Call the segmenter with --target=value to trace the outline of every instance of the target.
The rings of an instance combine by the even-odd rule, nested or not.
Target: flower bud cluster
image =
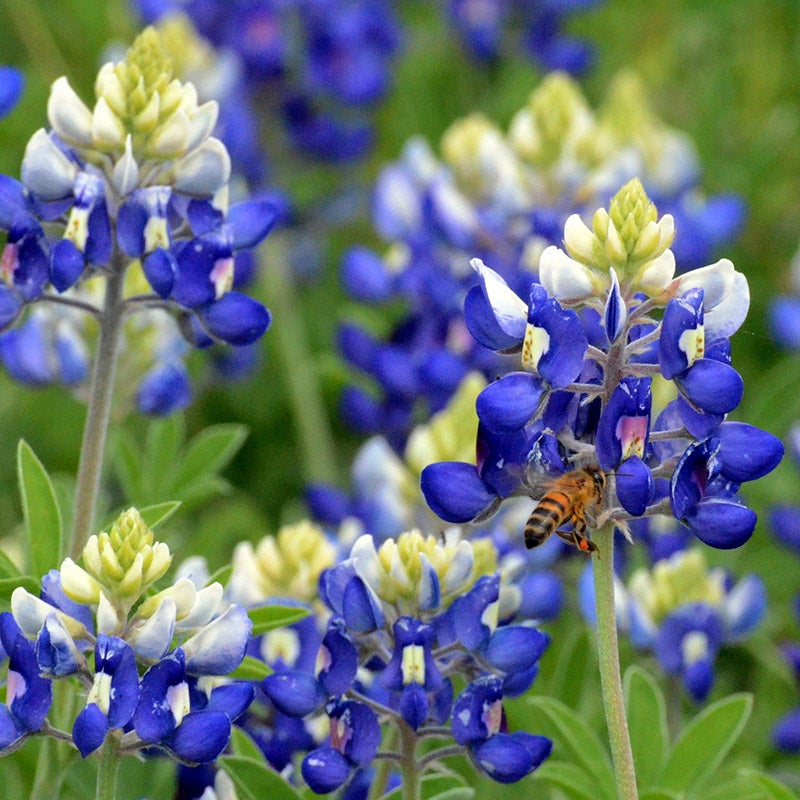
[[[536,768],[550,753],[550,741],[521,732],[506,733],[502,699],[525,691],[537,673],[537,663],[550,638],[534,627],[497,624],[507,618],[499,572],[494,572],[496,557],[487,540],[473,544],[452,534],[441,540],[412,530],[377,547],[369,534],[355,541],[349,557],[321,573],[320,595],[331,613],[313,670],[284,669],[264,679],[263,688],[278,710],[291,717],[308,719],[323,709],[330,726],[330,743],[311,750],[303,760],[303,777],[315,792],[328,792],[342,785],[356,770],[383,756],[377,752],[381,737],[378,714],[419,738],[444,735],[442,726],[449,724],[450,734],[482,772],[501,782],[515,781]],[[454,701],[454,682],[459,677],[467,685]]]
[[[557,280],[559,299],[579,299],[609,290],[612,269],[629,290],[658,293],[679,262],[683,271],[705,265],[717,246],[737,233],[744,215],[741,200],[727,195],[704,200],[699,189],[700,176],[693,144],[650,113],[641,87],[631,75],[623,75],[614,83],[604,106],[595,113],[574,81],[562,73],[546,76],[504,131],[481,113],[455,121],[442,136],[439,156],[420,137],[408,141],[399,160],[384,167],[375,184],[373,207],[374,227],[387,244],[384,254],[359,246],[346,253],[341,267],[344,286],[356,300],[376,305],[400,298],[409,309],[385,342],[353,323],[342,326],[338,346],[350,365],[374,379],[379,393],[351,386],[343,395],[341,404],[346,421],[365,433],[383,433],[399,452],[415,422],[441,409],[467,373],[478,369],[490,380],[509,369],[508,361],[477,346],[465,329],[462,308],[472,302],[468,262],[478,256],[524,298],[534,277],[547,286]],[[647,191],[659,198],[660,218],[646,194],[637,189],[618,195],[606,210],[608,199],[637,175]],[[572,297],[564,295],[561,273],[568,273]]]
[[[667,246],[673,237],[673,220],[658,216],[639,181],[633,179],[618,192],[606,212],[595,213],[595,233],[573,216],[563,229],[567,253],[552,245],[541,254],[538,282],[528,283],[526,303],[497,272],[475,258],[472,263],[480,282],[466,297],[466,322],[478,342],[498,352],[519,354],[521,369],[506,374],[485,388],[475,402],[479,419],[477,464],[452,461],[430,465],[422,472],[422,489],[430,506],[441,518],[458,524],[488,517],[506,497],[523,494],[540,500],[554,479],[562,491],[580,498],[556,525],[575,520],[594,531],[611,522],[626,532],[628,520],[669,513],[709,546],[728,549],[742,545],[753,532],[757,517],[738,497],[741,484],[771,472],[784,454],[778,438],[749,424],[725,420],[742,399],[743,381],[731,364],[729,338],[744,321],[749,307],[748,283],[727,258],[675,278],[675,257]],[[580,481],[599,473],[604,476],[587,494]],[[595,545],[575,535],[573,543],[588,553]]]
[[[172,557],[166,544],[157,541],[137,510],[131,508],[119,517],[110,530],[90,538],[83,552],[83,567],[66,558],[60,569],[44,576],[39,598],[19,586],[11,595],[11,611],[0,614],[1,653],[9,655],[9,695],[1,713],[14,724],[0,728],[0,754],[18,748],[30,734],[46,729],[54,679],[78,678],[75,690],[83,696],[85,686],[92,687],[72,725],[72,741],[85,759],[111,736],[127,753],[155,747],[188,764],[214,761],[227,745],[233,720],[243,713],[254,697],[250,684],[223,683],[218,679],[236,670],[243,658],[253,625],[242,606],[224,604],[220,583],[198,588],[186,577],[154,593],[152,585],[167,573]]]

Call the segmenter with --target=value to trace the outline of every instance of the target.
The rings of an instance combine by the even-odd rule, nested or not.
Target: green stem
[[[400,736],[401,753],[402,757],[401,764],[401,775],[403,800],[421,800],[421,778],[419,766],[416,756],[417,737],[414,730],[402,720],[398,720],[398,725]]]
[[[600,532],[602,554],[593,556],[593,570],[597,627],[598,658],[599,662],[603,700],[619,800],[637,800],[638,796],[633,756],[624,705],[619,656],[614,589],[614,569],[613,524],[608,524]]]
[[[117,793],[118,774],[122,758],[116,747],[116,741],[112,738],[107,738],[100,754],[96,787],[96,800],[115,800]]]
[[[110,266],[110,271],[107,279],[103,309],[99,316],[99,329],[97,349],[91,379],[88,406],[82,441],[76,489],[73,529],[69,554],[74,560],[80,556],[93,527],[112,403],[118,352],[124,316],[123,290],[126,264],[123,255],[118,251]]]
[[[279,351],[279,362],[289,395],[303,460],[304,476],[308,482],[333,482],[336,476],[333,440],[323,399],[319,377],[309,345],[307,334],[286,261],[286,245],[279,235],[273,233],[259,251],[262,264],[268,304],[274,313],[274,321],[269,335]]]
[[[377,762],[375,769],[375,774],[368,795],[368,800],[376,800],[384,795],[391,772],[395,765],[393,759],[385,758]],[[387,750],[392,750],[396,744],[397,736],[397,727],[393,725],[389,725],[387,735],[384,744]]]

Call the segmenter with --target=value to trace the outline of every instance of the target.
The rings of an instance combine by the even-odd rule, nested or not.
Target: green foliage
[[[475,795],[475,789],[465,785],[464,779],[456,775],[436,775],[432,774],[423,778],[421,782],[421,800],[471,800]],[[383,796],[381,800],[403,800],[403,789],[401,785]]]
[[[274,671],[262,661],[250,656],[245,656],[239,667],[230,676],[236,679],[258,681],[269,675]]]
[[[159,505],[168,500],[179,500],[189,509],[216,495],[230,492],[230,484],[219,475],[239,450],[244,442],[247,432],[244,426],[236,424],[218,424],[204,429],[187,442],[183,420],[178,414],[168,418],[151,421],[143,445],[129,429],[123,428],[115,433],[113,448],[113,463],[127,504],[145,507]]]
[[[21,439],[17,452],[17,468],[19,487],[27,537],[30,568],[34,575],[41,576],[60,565],[62,558],[62,540],[63,536],[61,514],[53,485],[47,472],[41,462],[27,443]]]
[[[219,758],[219,764],[231,778],[235,784],[239,800],[262,800],[265,796],[273,800],[301,800],[301,795],[276,772],[267,766],[263,760],[236,755]]]

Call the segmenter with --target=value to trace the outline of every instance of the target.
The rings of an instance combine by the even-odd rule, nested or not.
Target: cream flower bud
[[[97,613],[97,632],[109,635],[113,634],[118,630],[120,623],[119,617],[114,607],[102,591],[99,598]]]
[[[231,168],[230,156],[223,143],[214,137],[209,137],[201,146],[177,161],[173,169],[174,179],[172,183],[176,190],[192,196],[205,197],[212,195],[224,184],[229,180]]]
[[[126,114],[127,108],[127,98],[124,88],[113,63],[106,63],[101,68],[98,73],[95,83],[95,93],[97,97],[103,97],[106,101],[111,109],[118,117],[122,117]]]
[[[92,145],[92,113],[75,92],[69,84],[67,78],[62,76],[53,83],[47,105],[47,116],[51,126],[60,137],[69,144],[79,147],[87,147]]]
[[[564,243],[567,251],[571,257],[587,265],[595,265],[598,253],[599,243],[596,236],[585,224],[579,214],[571,214],[565,222],[564,231]]]
[[[101,96],[95,105],[92,121],[92,139],[95,146],[102,150],[119,151],[123,149],[127,134],[124,124],[111,108],[105,99]]]
[[[191,126],[189,118],[181,109],[172,114],[163,122],[159,126],[147,140],[147,152],[150,157],[165,159],[176,158],[185,152],[190,138]]]
[[[593,294],[594,285],[593,276],[588,268],[568,256],[556,246],[551,245],[543,251],[539,264],[539,280],[550,296],[566,301],[581,299]]]
[[[78,603],[94,605],[99,602],[102,588],[99,582],[70,558],[66,558],[62,564],[60,570],[62,589],[69,598]]]
[[[216,124],[219,111],[218,103],[212,100],[205,103],[194,111],[189,117],[190,123],[190,133],[186,148],[187,152],[191,151],[198,147],[204,141],[208,139]]]

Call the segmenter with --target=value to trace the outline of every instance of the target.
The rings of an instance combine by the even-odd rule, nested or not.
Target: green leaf
[[[261,762],[264,758],[263,753],[253,739],[241,728],[237,726],[233,726],[231,730],[231,735],[230,744],[233,751],[234,755],[245,758],[249,758]]]
[[[565,762],[548,760],[535,771],[534,775],[535,781],[543,781],[562,790],[571,800],[596,800],[597,787],[594,777],[577,765]]]
[[[639,796],[639,800],[681,800],[682,794],[658,787],[651,787],[644,792]]]
[[[423,800],[432,800],[436,798],[449,797],[448,792],[466,790],[470,793],[463,796],[465,800],[474,796],[474,791],[471,787],[467,787],[462,777],[454,774],[442,775],[431,775],[423,776],[421,780],[421,796]],[[403,800],[403,787],[399,786],[381,797],[381,800]]]
[[[554,752],[556,757],[577,765],[594,777],[596,783],[595,800],[614,800],[616,793],[614,777],[609,758],[594,731],[568,707],[556,700],[541,696],[533,696],[525,699],[527,703],[534,708],[535,729],[538,733],[554,739]]]
[[[641,667],[634,665],[627,670],[624,677],[624,689],[625,703],[638,786],[644,787],[649,786],[662,769],[669,746],[669,737],[664,697],[655,680]]]
[[[768,800],[797,800],[797,795],[786,786],[770,776],[755,770],[745,769],[740,771],[742,776],[760,787],[764,792],[764,797]]]
[[[0,578],[12,577],[16,577],[20,575],[20,571],[5,552],[0,549]]]
[[[273,671],[267,664],[251,656],[245,656],[238,668],[232,673],[228,676],[236,679],[259,681],[271,674]]]
[[[178,468],[173,485],[176,494],[180,495],[201,477],[218,472],[229,462],[240,448],[246,438],[247,430],[245,426],[234,424],[221,424],[206,428],[193,438],[189,444],[182,462]]]
[[[31,572],[35,575],[44,575],[51,569],[57,568],[61,564],[62,542],[62,523],[60,511],[52,483],[45,469],[31,448],[24,440],[20,440],[17,452],[17,471],[22,505],[27,532]]]
[[[141,449],[135,438],[126,430],[119,430],[114,437],[113,460],[116,472],[122,486],[126,502],[130,504],[146,501],[146,496]]]
[[[264,761],[240,756],[223,756],[218,760],[220,765],[235,783],[239,800],[263,800],[267,797],[271,800],[301,800],[302,796],[276,772],[267,766]]]
[[[149,479],[149,486],[148,497],[157,498],[168,477],[172,475],[177,468],[177,461],[179,449],[184,439],[183,418],[178,414],[173,414],[166,418],[152,421],[148,427],[146,439],[147,466],[145,473]]]
[[[703,790],[701,795],[696,795],[697,800],[765,800],[768,796],[762,788],[742,776],[738,776],[732,779],[716,785],[712,788]]]
[[[257,635],[278,628],[287,626],[305,618],[311,613],[309,608],[297,606],[266,605],[248,610],[248,615],[253,623],[252,635]]]
[[[576,626],[571,631],[559,654],[558,664],[555,669],[551,690],[547,694],[559,699],[571,708],[577,708],[583,693],[588,685],[593,687],[597,668],[593,649],[590,645],[589,633],[587,626]]]
[[[40,581],[31,576],[24,575],[8,578],[0,579],[0,599],[8,601],[16,588],[21,586],[32,594],[38,596],[41,588]]]
[[[209,585],[215,582],[218,582],[225,586],[229,580],[232,573],[233,565],[231,564],[226,564],[218,569],[210,575],[205,585]]]
[[[752,699],[751,695],[737,694],[723,699],[709,706],[696,716],[680,734],[669,755],[661,776],[656,782],[665,788],[683,791],[700,787],[716,770],[740,735],[752,711]]]
[[[475,796],[475,791],[472,787],[463,786],[461,787],[454,787],[431,797],[430,800],[472,800]]]
[[[140,514],[149,528],[154,528],[169,519],[178,509],[181,505],[181,501],[168,501],[138,509]]]

